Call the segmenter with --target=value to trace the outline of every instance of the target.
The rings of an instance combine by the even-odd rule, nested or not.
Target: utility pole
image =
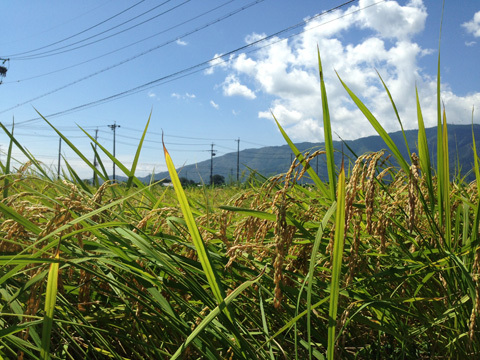
[[[238,140],[234,140],[237,142],[237,174],[236,178],[238,184],[239,181],[239,159],[240,143],[240,138],[236,139]]]
[[[213,183],[213,158],[216,154],[213,148],[214,147],[214,143],[212,143],[211,146],[211,151],[210,149],[211,154],[211,158],[210,175],[210,184],[212,187]]]
[[[58,159],[57,176],[58,181],[60,178],[60,173],[61,157],[61,144],[62,140],[60,136],[59,141]]]
[[[113,133],[113,156],[115,159],[115,153],[116,135],[116,128],[119,127],[120,127],[120,125],[116,125],[116,120],[113,125],[107,125],[112,129]],[[116,182],[115,169],[115,162],[113,162],[113,180],[114,184]]]
[[[95,131],[95,137],[94,154],[94,161],[93,163],[96,170],[97,167],[97,147],[98,131],[98,127]],[[97,175],[95,171],[93,172],[92,183],[95,184],[96,184]]]

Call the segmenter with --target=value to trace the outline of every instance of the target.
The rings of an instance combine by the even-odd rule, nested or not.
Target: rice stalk
[[[342,266],[342,261],[344,245],[345,221],[345,174],[343,164],[342,164],[338,179],[335,224],[335,229],[333,255],[332,269],[330,289],[329,315],[328,328],[328,336],[327,359],[332,360],[335,358],[336,328],[337,322],[337,313],[339,298],[340,282],[340,278]]]
[[[50,266],[48,277],[46,290],[45,309],[45,314],[44,319],[42,325],[42,343],[40,357],[45,360],[50,359],[51,332],[53,325],[53,318],[56,301],[58,281],[59,269],[59,262],[53,262]],[[57,261],[59,258],[58,249],[55,258]]]

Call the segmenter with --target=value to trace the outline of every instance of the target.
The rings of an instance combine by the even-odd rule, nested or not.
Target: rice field
[[[335,169],[328,103],[319,53],[320,84],[322,93],[325,149],[311,154],[301,154],[279,125],[279,129],[297,157],[288,172],[268,179],[256,178],[238,187],[182,189],[167,148],[164,156],[175,188],[142,183],[134,176],[144,137],[129,170],[98,143],[99,148],[129,177],[127,183],[111,183],[102,163],[98,169],[59,131],[59,135],[96,172],[98,183],[88,186],[67,163],[69,179],[57,180],[12,136],[13,131],[1,126],[11,139],[7,159],[2,163],[0,215],[0,357],[7,359],[478,359],[480,355],[480,250],[478,234],[480,217],[480,169],[475,156],[475,182],[467,183],[458,178],[450,180],[447,119],[440,102],[440,77],[438,73],[438,138],[436,164],[431,163],[419,97],[417,93],[418,144],[410,144],[411,156],[404,159],[379,122],[345,83],[344,88],[385,142],[387,151],[363,154],[354,161]],[[329,181],[322,181],[308,164],[318,156],[327,158]],[[12,147],[22,150],[30,160],[19,168],[11,168]],[[301,178],[308,176],[311,186],[299,186]],[[472,131],[472,146],[477,154]]]

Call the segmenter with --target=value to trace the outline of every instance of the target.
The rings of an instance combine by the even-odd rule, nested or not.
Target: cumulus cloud
[[[244,97],[248,99],[255,99],[256,97],[255,93],[245,85],[241,84],[239,80],[234,74],[228,76],[225,80],[223,84],[223,92],[225,96],[239,96]]]
[[[155,98],[156,96],[156,94],[152,92],[148,92],[147,96],[151,98]]]
[[[407,40],[424,29],[427,12],[422,0],[410,0],[406,6],[402,6],[395,1],[388,1],[378,6],[376,5],[374,0],[365,0],[359,2],[358,8],[365,8],[355,15],[357,23],[363,28],[375,30],[381,38],[389,38],[401,40]]]
[[[210,105],[214,108],[218,110],[219,109],[219,105],[217,104],[212,100],[210,101]]]
[[[474,18],[470,21],[463,24],[462,25],[466,30],[469,33],[476,37],[480,37],[480,11],[479,11],[474,14]]]
[[[230,60],[226,69],[230,71],[223,85],[224,94],[229,96],[238,95],[253,98],[256,93],[264,92],[274,99],[268,108],[258,114],[259,118],[272,119],[272,112],[294,140],[323,141],[323,129],[322,110],[318,74],[317,43],[321,53],[333,130],[346,140],[374,134],[374,130],[352,101],[339,80],[335,71],[347,85],[368,107],[387,131],[399,130],[398,122],[388,97],[379,78],[379,74],[388,87],[394,99],[405,127],[411,129],[417,126],[415,95],[415,85],[418,89],[426,126],[434,126],[436,122],[436,80],[423,72],[418,64],[421,57],[430,55],[434,50],[422,48],[413,38],[425,28],[427,12],[422,0],[409,0],[403,5],[391,0],[376,4],[376,0],[360,0],[358,4],[344,10],[338,10],[309,21],[301,35],[291,39],[270,39],[270,46],[260,48],[255,53],[241,54]],[[442,84],[442,98],[449,114],[449,121],[460,123],[471,120],[471,106],[480,102],[480,92],[461,97],[455,95],[447,85]],[[344,38],[349,31],[361,33],[361,39],[355,43],[347,42]],[[250,43],[262,38],[263,34],[251,34],[244,41]],[[240,79],[251,88],[241,84]]]

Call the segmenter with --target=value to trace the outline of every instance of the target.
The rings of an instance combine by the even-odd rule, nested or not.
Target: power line
[[[66,84],[48,92],[38,96],[1,111],[0,110],[0,114],[4,113],[32,102],[52,94],[88,79],[117,67],[147,54],[151,52],[174,42],[178,40],[178,38],[184,38],[196,32],[200,31],[229,17],[259,3],[265,0],[257,0],[240,8],[232,12],[191,31],[190,31],[179,37],[176,37],[165,42],[159,45],[137,54],[133,56],[123,60],[117,63],[104,68],[74,81]]]
[[[9,41],[2,41],[2,44],[5,44],[18,43],[28,39],[38,37],[43,34],[49,32],[54,29],[61,27],[66,24],[70,23],[75,20],[80,18],[92,12],[93,12],[102,7],[113,1],[114,0],[110,0],[108,1],[103,3],[72,18],[70,18],[63,22],[41,31],[35,32],[36,33],[22,38]]]
[[[77,36],[82,34],[109,21],[118,16],[130,10],[140,4],[144,2],[146,0],[142,0],[124,10],[119,13],[116,14],[105,20],[77,33],[47,45],[38,48],[23,52],[10,55],[13,57],[26,54],[47,48],[70,39]]]
[[[217,66],[219,61],[226,62],[225,58],[236,53],[273,38],[281,34],[306,24],[317,18],[351,3],[357,0],[349,0],[349,1],[316,15],[297,24],[283,29],[273,34],[264,37],[253,42],[208,60],[170,74],[135,87],[110,96],[87,103],[55,113],[46,116],[50,118],[59,116],[78,111],[95,106],[143,91],[193,74],[209,68]],[[365,9],[386,1],[380,0],[380,1],[342,16],[338,18],[303,31],[293,34],[286,38],[268,44],[263,47],[270,46],[275,43],[300,34],[343,17]],[[30,119],[18,122],[22,124],[38,120],[42,118],[40,117]],[[260,50],[262,48],[258,48],[250,51],[251,52]]]
[[[60,50],[64,48],[69,47],[100,35],[124,24],[132,20],[131,19],[123,23],[101,33],[90,37],[72,44],[61,47],[50,51],[21,58],[17,58],[14,60],[31,60],[48,57],[61,54],[82,48],[102,41],[118,35],[125,32],[135,28],[170,12],[191,1],[192,0],[187,0],[182,3],[175,6],[140,23],[105,37],[70,49],[54,52],[52,51]],[[163,5],[172,0],[169,0],[155,7],[156,8]],[[140,16],[144,14],[138,15]]]
[[[66,70],[79,66],[84,64],[101,58],[135,45],[136,46],[140,43],[179,27],[188,23],[201,17],[209,14],[227,5],[236,0],[230,0],[226,2],[209,10],[170,27],[154,34],[121,47],[114,50],[78,63],[74,64],[70,66],[59,69],[27,78],[13,81],[4,82],[4,84],[16,83],[30,80],[46,76]],[[177,36],[176,39],[183,37],[181,36]]]

